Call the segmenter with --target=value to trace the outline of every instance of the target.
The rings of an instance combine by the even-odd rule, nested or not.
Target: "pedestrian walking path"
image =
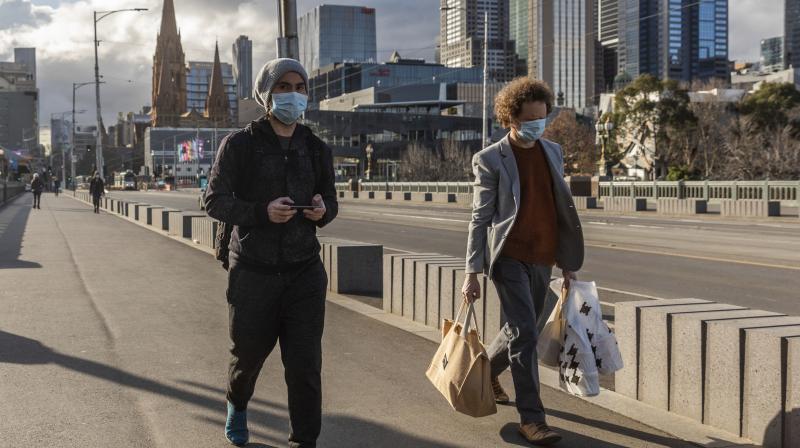
[[[43,446],[76,447],[228,447],[222,434],[225,412],[224,392],[228,358],[227,309],[225,300],[226,274],[210,255],[106,213],[93,214],[90,207],[64,195],[57,198],[46,193],[40,210],[30,209],[30,195],[24,195],[0,210],[0,447]],[[475,420],[453,412],[423,375],[436,344],[330,302],[327,308],[323,355],[323,428],[318,447],[375,447],[400,448],[527,446],[517,433],[515,409],[504,405],[495,416]],[[550,424],[565,435],[560,447],[687,447],[691,445],[626,418],[545,386],[542,397],[550,413]],[[277,347],[263,369],[250,410],[251,447],[283,447],[288,433],[286,391]],[[511,392],[510,376],[505,374],[502,381]]]

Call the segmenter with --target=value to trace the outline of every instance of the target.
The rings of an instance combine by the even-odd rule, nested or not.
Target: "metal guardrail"
[[[0,204],[3,204],[17,195],[25,191],[25,183],[19,182],[4,182],[0,181]]]
[[[728,199],[764,199],[787,202],[794,201],[800,205],[800,180],[795,181],[607,181],[599,183],[599,197],[634,197],[655,199],[660,198],[687,198],[711,200]],[[445,193],[472,193],[472,182],[361,182],[360,191],[375,191]],[[340,191],[352,190],[348,182],[338,182],[335,187]]]

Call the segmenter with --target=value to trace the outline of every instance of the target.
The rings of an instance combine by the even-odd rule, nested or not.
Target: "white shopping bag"
[[[562,301],[562,317],[565,323],[562,336],[564,342],[559,353],[559,375],[561,388],[574,395],[591,396],[599,394],[599,374],[610,374],[622,368],[623,364],[620,352],[614,335],[602,318],[602,313],[595,283],[572,280],[566,297]],[[564,279],[557,279],[550,284],[553,291],[560,293]]]

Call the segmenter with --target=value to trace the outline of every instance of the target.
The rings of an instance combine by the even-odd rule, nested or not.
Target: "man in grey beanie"
[[[315,447],[321,428],[321,340],[323,330],[327,277],[319,256],[320,245],[316,237],[316,229],[332,221],[338,213],[331,149],[306,127],[297,122],[307,106],[307,75],[301,64],[293,59],[276,59],[265,64],[258,76],[254,93],[259,104],[265,108],[266,115],[224,138],[217,153],[205,195],[205,205],[208,215],[232,227],[228,249],[229,270],[227,293],[230,333],[232,342],[227,394],[228,414],[224,434],[233,445],[242,446],[248,442],[247,405],[253,394],[258,375],[264,362],[278,342],[280,346],[287,387],[291,428],[289,446],[293,448]]]

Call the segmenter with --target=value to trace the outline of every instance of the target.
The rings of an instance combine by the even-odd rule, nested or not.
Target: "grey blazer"
[[[472,163],[475,176],[473,206],[467,245],[466,273],[486,273],[491,279],[495,262],[502,251],[504,243],[514,224],[520,205],[520,186],[518,169],[508,136],[474,155]],[[581,226],[569,188],[564,180],[563,157],[560,145],[545,139],[540,139],[548,161],[553,181],[553,188],[558,226],[558,244],[556,254],[556,262],[559,267],[571,271],[577,271],[582,267],[584,256],[584,244]]]

